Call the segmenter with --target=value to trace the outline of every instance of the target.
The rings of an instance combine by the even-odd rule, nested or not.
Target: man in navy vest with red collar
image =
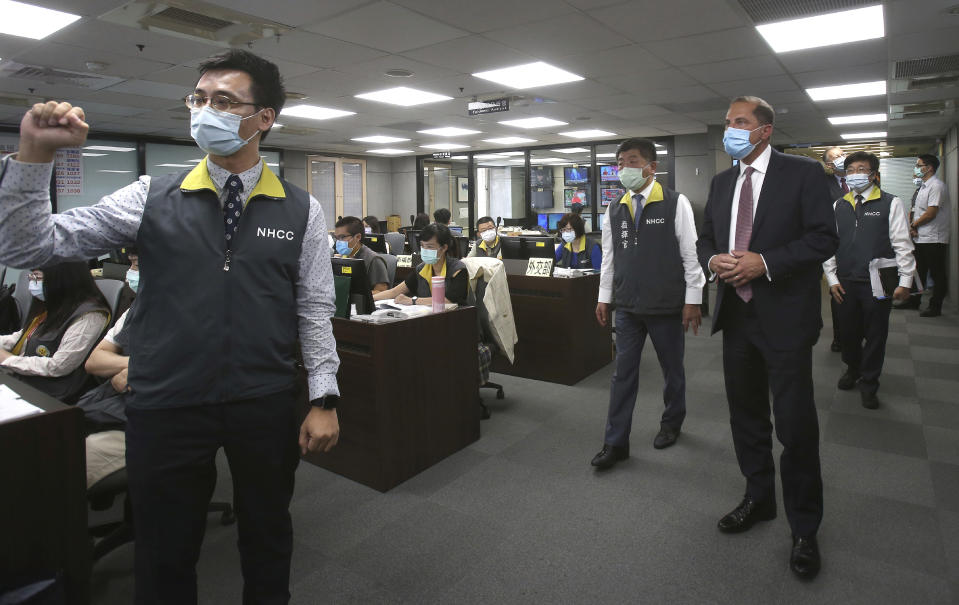
[[[665,381],[663,396],[665,407],[659,431],[654,440],[654,448],[661,449],[674,445],[686,414],[684,356],[684,332],[690,327],[697,333],[701,320],[700,307],[705,278],[696,256],[696,233],[691,206],[687,198],[656,181],[657,153],[653,141],[633,138],[620,143],[617,153],[620,180],[627,191],[619,200],[608,207],[602,231],[603,248],[599,297],[595,315],[600,325],[607,325],[611,303],[616,307],[616,369],[612,379],[609,408],[603,448],[592,460],[593,467],[606,469],[629,456],[629,438],[638,387],[639,364],[646,337],[650,338],[659,360]]]
[[[338,440],[336,371],[338,364],[330,320],[335,308],[325,220],[319,203],[306,192],[276,177],[260,158],[259,146],[283,106],[285,95],[277,66],[247,51],[232,49],[202,63],[195,89],[183,99],[191,114],[191,135],[208,155],[190,172],[141,179],[103,198],[97,205],[50,215],[49,182],[56,149],[83,145],[89,128],[81,108],[55,101],[35,105],[21,121],[19,154],[4,161],[0,190],[0,263],[21,267],[94,257],[112,249],[136,244],[143,278],[137,297],[138,312],[130,324],[128,384],[127,466],[135,532],[136,603],[197,603],[196,567],[216,476],[215,455],[223,447],[232,473],[246,603],[288,603],[292,529],[289,507],[299,453],[319,449],[327,452]],[[302,350],[312,406],[298,433],[297,346]]]

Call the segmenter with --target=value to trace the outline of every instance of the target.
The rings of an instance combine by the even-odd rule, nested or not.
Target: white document
[[[5,385],[0,385],[0,422],[3,422],[35,414],[42,413],[42,409],[25,401],[14,391]]]

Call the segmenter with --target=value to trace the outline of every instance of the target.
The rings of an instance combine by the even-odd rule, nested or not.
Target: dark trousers
[[[777,351],[771,347],[759,325],[752,303],[745,304],[730,288],[723,301],[724,324],[723,331],[724,372],[734,446],[741,471],[747,481],[746,494],[759,502],[775,502],[775,466],[773,462],[769,395],[772,391],[772,410],[777,438],[783,446],[780,469],[785,511],[794,536],[807,536],[815,534],[822,519],[823,503],[819,453],[819,429],[813,391],[811,346],[789,351]]]
[[[921,283],[925,288],[927,272],[931,275],[934,282],[933,294],[929,301],[929,309],[941,310],[942,304],[948,290],[947,276],[948,252],[948,244],[938,243],[915,243],[915,255]]]
[[[639,369],[643,348],[648,335],[657,354],[664,378],[663,398],[665,406],[661,424],[679,431],[686,416],[684,356],[684,335],[681,315],[639,315],[620,310],[616,310],[616,364],[611,386],[608,419],[605,434],[605,443],[617,446],[628,446],[634,408],[638,391]]]
[[[253,399],[217,404],[149,410],[127,408],[126,454],[135,538],[136,603],[189,605],[197,603],[196,565],[208,518],[207,509],[216,481],[215,456],[220,447],[224,448],[232,473],[242,571],[244,580],[243,604],[280,604],[289,602],[289,577],[292,548],[292,524],[288,508],[294,487],[294,472],[299,460],[297,408],[293,390]]]
[[[836,343],[841,341],[840,330],[840,323],[841,321],[839,311],[839,305],[830,295],[830,306],[833,329],[833,339]]]
[[[838,305],[840,314],[842,359],[851,368],[859,371],[861,378],[859,385],[861,392],[876,393],[883,364],[888,333],[892,299],[877,300],[873,295],[870,283],[862,282],[840,281],[845,292],[842,303]]]

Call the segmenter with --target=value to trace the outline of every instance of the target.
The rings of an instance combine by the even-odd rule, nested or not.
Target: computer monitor
[[[356,305],[357,314],[370,314],[374,308],[370,286],[367,275],[365,262],[361,259],[333,257],[331,261],[333,274],[350,278],[350,305]]]
[[[607,206],[611,203],[616,201],[625,193],[624,189],[618,188],[603,188],[601,191],[601,202],[602,206]]]
[[[555,239],[551,237],[521,236],[509,236],[501,238],[502,248],[501,246],[502,259],[514,259],[525,260],[531,258],[553,258],[555,255]]]
[[[554,207],[553,189],[547,189],[531,188],[531,206],[535,209],[546,209]]]
[[[505,227],[524,227],[528,221],[525,217],[518,218],[502,218],[502,225]]]
[[[542,188],[545,189],[552,189],[553,185],[553,180],[552,167],[542,166],[533,166],[530,170],[530,187],[534,189]]]
[[[577,186],[586,185],[589,180],[589,167],[585,166],[575,166],[571,167],[564,167],[564,186]]]
[[[463,231],[463,227],[461,226],[449,226],[449,229],[452,235],[457,236],[458,236],[462,235]]]
[[[372,250],[378,253],[387,253],[385,237],[381,234],[363,234],[362,243]]]
[[[617,166],[610,165],[600,166],[600,172],[601,178],[599,179],[603,182],[618,182],[618,170]]]
[[[549,215],[545,213],[538,213],[537,216],[537,222],[538,226],[545,230],[549,230]]]
[[[584,205],[589,205],[587,189],[564,189],[564,204],[568,209],[572,204],[577,203]]]
[[[565,215],[562,213],[550,213],[548,216],[548,231],[554,231],[558,230],[558,221]]]

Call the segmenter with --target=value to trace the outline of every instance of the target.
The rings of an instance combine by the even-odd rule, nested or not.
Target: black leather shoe
[[[863,407],[867,409],[877,409],[879,406],[879,401],[875,392],[871,392],[861,391],[861,402]]]
[[[624,460],[629,457],[629,446],[612,446],[608,444],[604,444],[602,450],[592,459],[591,464],[601,470],[609,469],[619,461]]]
[[[815,578],[819,571],[821,566],[821,559],[817,541],[815,535],[807,537],[793,537],[793,545],[790,558],[790,568],[800,579],[809,580]]]
[[[767,521],[775,519],[777,514],[774,501],[761,503],[754,500],[750,496],[746,496],[740,504],[732,511],[719,520],[718,527],[722,533],[736,533],[743,532],[749,529],[758,521]]]
[[[860,376],[859,371],[848,367],[846,371],[839,379],[837,386],[840,390],[849,390],[853,389]]]
[[[832,352],[841,352],[841,345],[839,341],[834,339],[831,344],[830,348]]]
[[[929,308],[925,310],[920,312],[919,315],[921,317],[937,317],[941,315],[941,309]]]
[[[659,449],[664,449],[676,443],[680,431],[668,427],[662,426],[654,441],[654,448]]]

